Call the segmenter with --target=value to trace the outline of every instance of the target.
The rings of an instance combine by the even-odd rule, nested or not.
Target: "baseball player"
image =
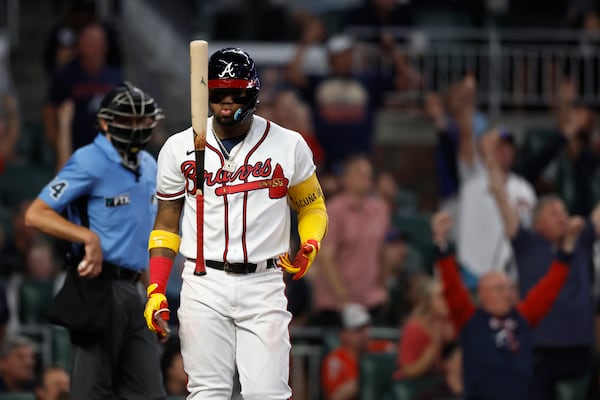
[[[225,48],[214,53],[209,60],[208,84],[210,108],[213,115],[207,122],[204,182],[204,236],[203,249],[207,274],[199,277],[193,274],[196,252],[195,168],[193,129],[189,128],[170,137],[159,152],[157,181],[158,213],[149,241],[150,255],[150,280],[145,315],[149,329],[163,336],[167,334],[164,321],[170,317],[165,290],[174,258],[178,251],[186,258],[178,313],[181,349],[188,380],[189,399],[231,399],[234,371],[238,367],[243,399],[290,399],[291,392],[288,382],[290,343],[288,327],[292,315],[286,310],[285,287],[281,268],[293,274],[297,280],[306,274],[317,253],[327,228],[327,213],[311,152],[299,133],[284,128],[254,114],[260,87],[254,62],[245,51],[235,48]],[[290,241],[290,215],[288,201],[298,214],[301,248],[293,259],[287,253]]]
[[[162,384],[157,339],[147,329],[143,316],[144,300],[137,283],[148,263],[147,242],[152,226],[148,218],[155,215],[156,160],[142,148],[151,140],[152,130],[164,115],[153,98],[139,89],[126,82],[112,89],[102,100],[98,114],[98,121],[101,131],[92,143],[77,150],[53,180],[46,185],[25,214],[26,224],[58,238],[73,242],[69,274],[76,274],[81,278],[66,280],[90,284],[86,288],[103,288],[94,300],[103,307],[84,310],[95,320],[105,317],[102,321],[106,326],[102,333],[89,331],[86,327],[69,325],[74,355],[71,395],[73,399],[109,399],[120,398],[132,400],[165,399],[165,392]],[[63,308],[68,308],[70,299],[64,299]],[[70,292],[73,301],[78,301],[76,295]],[[104,306],[108,307],[109,312],[101,313]],[[59,214],[64,211],[68,219]]]

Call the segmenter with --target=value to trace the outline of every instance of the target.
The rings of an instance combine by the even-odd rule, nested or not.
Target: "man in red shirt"
[[[438,253],[437,269],[444,285],[444,293],[453,323],[459,335],[463,358],[464,400],[482,399],[491,400],[530,400],[533,380],[533,331],[551,308],[569,274],[569,263],[579,235],[584,225],[583,218],[575,217],[570,219],[560,246],[556,250],[554,258],[548,271],[528,293],[522,300],[518,300],[505,273],[498,271],[489,272],[481,277],[478,286],[479,306],[473,303],[468,292],[462,283],[455,257],[448,250],[447,236],[452,223],[450,215],[445,212],[439,212],[432,219],[433,240],[437,247]]]
[[[327,400],[353,400],[358,398],[359,386],[359,364],[360,354],[367,351],[374,352],[393,350],[393,344],[385,341],[370,340],[368,329],[371,322],[368,310],[360,304],[350,303],[342,310],[342,319],[343,329],[339,332],[340,345],[329,353],[323,361],[321,372],[323,390]]]

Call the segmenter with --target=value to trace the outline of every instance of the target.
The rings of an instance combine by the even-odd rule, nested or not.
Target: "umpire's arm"
[[[47,234],[57,238],[77,243],[84,243],[85,254],[79,269],[79,275],[84,276],[96,276],[102,271],[102,252],[100,240],[97,234],[89,228],[75,224],[62,216],[43,200],[36,198],[27,209],[25,215],[25,222],[26,226],[35,228]]]

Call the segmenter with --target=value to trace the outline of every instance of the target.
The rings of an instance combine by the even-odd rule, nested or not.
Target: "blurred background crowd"
[[[537,255],[560,242],[570,215],[586,218],[592,233],[578,243],[573,270],[553,307],[532,336],[536,373],[544,373],[552,392],[547,399],[600,399],[600,243],[596,239],[597,204],[600,200],[600,141],[597,116],[600,103],[600,4],[594,0],[527,1],[505,0],[169,0],[0,0],[0,392],[25,392],[38,399],[66,398],[71,364],[68,332],[47,323],[43,312],[64,278],[62,252],[57,242],[24,226],[23,213],[30,201],[76,149],[92,141],[99,100],[124,78],[153,95],[167,116],[155,132],[150,150],[156,155],[167,136],[189,126],[189,40],[208,39],[210,51],[237,45],[253,55],[262,84],[256,113],[302,134],[311,148],[328,204],[330,227],[320,253],[306,279],[288,282],[289,311],[293,313],[291,381],[295,399],[463,399],[461,345],[452,327],[434,266],[437,257],[429,218],[441,209],[452,215],[451,245],[458,257],[461,280],[476,302],[481,294],[481,277],[492,271],[506,272],[516,301],[524,297],[549,266],[539,264]],[[185,381],[176,338],[163,345],[163,374],[168,392],[175,399],[185,395]],[[174,268],[168,291],[170,305],[177,307],[180,269]],[[501,210],[505,200],[514,212],[514,218]],[[169,321],[176,333],[177,319]]]

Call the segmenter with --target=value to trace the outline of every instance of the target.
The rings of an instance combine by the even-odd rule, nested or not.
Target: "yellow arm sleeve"
[[[292,205],[298,215],[298,230],[301,243],[305,243],[308,239],[313,239],[319,242],[324,238],[327,230],[328,220],[323,193],[319,182],[315,174],[303,182],[290,188],[288,192]]]

